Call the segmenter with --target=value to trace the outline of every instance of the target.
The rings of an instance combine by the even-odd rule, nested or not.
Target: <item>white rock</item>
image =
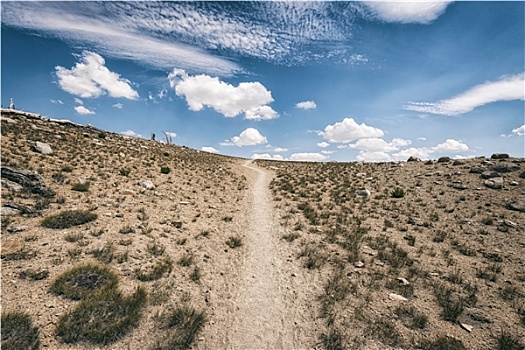
[[[371,192],[367,189],[363,189],[365,190],[358,190],[357,193],[358,196],[362,196],[367,197],[371,195]]]
[[[153,181],[147,180],[140,180],[138,183],[140,186],[146,189],[151,190],[155,188],[155,185],[151,182]]]
[[[389,297],[391,300],[402,301],[408,301],[408,299],[400,295],[393,293],[389,293]]]
[[[402,285],[408,285],[411,283],[408,280],[402,277],[398,277],[397,279],[400,283]]]
[[[470,324],[460,323],[461,328],[462,328],[468,332],[471,333],[473,329],[473,326],[469,325]]]
[[[36,141],[36,143],[35,148],[37,152],[47,155],[48,154],[53,154],[53,151],[50,145],[46,143],[41,143],[43,142]]]

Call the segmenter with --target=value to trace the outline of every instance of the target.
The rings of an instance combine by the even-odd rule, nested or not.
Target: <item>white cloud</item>
[[[208,146],[204,146],[200,148],[202,149],[201,150],[206,152],[213,153],[219,153],[219,151],[213,147]]]
[[[313,161],[315,162],[324,160],[328,158],[327,156],[320,153],[295,153],[290,156],[290,160],[293,161]]]
[[[361,151],[357,156],[356,158],[358,161],[375,162],[390,161],[391,159],[390,155],[388,153],[379,151]]]
[[[375,138],[382,137],[385,133],[380,129],[363,124],[357,124],[353,118],[344,118],[342,121],[325,127],[324,131],[318,133],[329,141],[339,143],[345,143],[366,138]]]
[[[336,153],[336,151],[322,150],[321,153],[325,155],[328,155]]]
[[[274,101],[270,92],[260,82],[246,82],[240,83],[237,87],[219,80],[219,78],[202,74],[194,76],[191,76],[181,69],[174,69],[169,75],[170,86],[175,89],[177,95],[186,99],[190,110],[197,111],[201,110],[206,106],[210,107],[227,117],[234,117],[244,112],[246,119],[252,119],[257,120],[278,118],[278,114],[270,107],[266,105]]]
[[[410,140],[401,139],[397,138],[392,140],[391,142],[387,142],[382,139],[378,138],[367,138],[358,140],[353,144],[349,144],[348,147],[350,148],[362,150],[368,152],[391,152],[397,150],[402,147],[412,144]]]
[[[524,136],[525,134],[525,124],[519,127],[512,130],[512,133],[517,134],[519,136]]]
[[[59,104],[63,105],[64,104],[63,101],[62,102],[59,98],[58,100],[51,99],[50,101],[55,104]]]
[[[267,143],[267,139],[256,129],[252,128],[248,128],[239,134],[241,135],[232,137],[231,140],[221,143],[222,146],[230,146],[234,145],[240,147],[245,146],[249,146]]]
[[[431,149],[424,147],[420,148],[416,148],[412,147],[407,149],[402,150],[397,153],[392,154],[393,159],[396,160],[406,160],[412,156],[413,157],[423,159],[428,159],[433,151]]]
[[[317,106],[315,102],[313,101],[303,101],[305,102],[300,102],[295,105],[296,108],[308,110],[309,109],[315,109]]]
[[[436,114],[451,116],[455,116],[469,112],[480,106],[491,103],[501,101],[525,100],[525,93],[524,89],[525,81],[525,73],[521,73],[513,76],[503,78],[497,81],[484,83],[476,86],[452,98],[439,101],[435,103],[423,102],[410,102],[406,105],[402,107],[407,110]]]
[[[14,2],[8,5],[2,4],[2,24],[28,29],[45,33],[77,45],[81,43],[99,48],[104,54],[115,57],[133,60],[149,66],[165,69],[170,69],[175,66],[207,73],[230,75],[240,70],[238,65],[228,60],[213,55],[196,47],[179,43],[163,38],[159,34],[168,35],[176,26],[162,30],[147,30],[149,26],[159,23],[171,22],[168,18],[161,20],[156,16],[144,18],[154,12],[140,8],[141,4],[136,3],[137,8],[132,8],[135,4],[113,3],[83,3],[83,7],[73,3],[46,2]],[[167,6],[159,7],[157,12],[161,13]],[[153,6],[148,3],[143,6]]]
[[[284,160],[284,158],[280,155],[273,155],[273,156],[267,153],[262,154],[258,154],[256,153],[251,156],[251,159],[258,159],[277,160]]]
[[[119,109],[122,109],[123,108],[123,104],[119,103],[115,103],[117,104],[113,104],[112,107]]]
[[[456,140],[452,139],[447,139],[445,142],[438,145],[431,149],[435,152],[452,152],[463,151],[467,151],[470,149],[469,148],[466,144]]]
[[[164,132],[165,135],[171,138],[174,138],[178,135],[174,132]]]
[[[123,135],[133,137],[142,137],[142,135],[137,133],[132,130],[129,129],[120,133]]]
[[[432,2],[420,1],[397,1],[393,2],[377,1],[368,1],[363,3],[367,7],[380,19],[387,22],[414,23],[426,24],[431,22],[438,18],[441,14],[445,12],[446,8],[452,1],[437,1]]]
[[[81,105],[82,106],[75,106],[74,108],[77,113],[82,115],[86,115],[95,114],[95,112]]]
[[[329,147],[330,145],[329,143],[322,141],[324,142],[317,143],[317,146],[323,148]]]
[[[81,62],[78,63],[70,70],[60,66],[55,67],[60,87],[65,91],[84,98],[94,98],[106,93],[113,97],[118,98],[138,99],[138,93],[132,89],[128,80],[120,78],[119,74],[110,71],[105,65],[105,60],[98,54],[88,51],[83,51],[81,58]]]
[[[287,152],[289,150],[286,148],[278,147],[274,147],[276,148],[273,148],[273,151],[277,153]]]

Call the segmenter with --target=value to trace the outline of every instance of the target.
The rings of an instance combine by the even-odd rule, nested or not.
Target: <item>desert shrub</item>
[[[311,269],[320,268],[326,262],[326,258],[314,244],[306,244],[300,252],[298,257],[305,257],[306,259],[304,267]]]
[[[169,174],[171,171],[170,167],[166,166],[162,166],[160,171],[161,171],[162,174]]]
[[[40,222],[43,227],[54,229],[62,229],[69,228],[74,226],[81,225],[93,221],[97,219],[97,214],[88,211],[78,210],[67,210],[54,215],[47,216]]]
[[[496,350],[524,350],[525,346],[519,337],[515,336],[506,330],[502,330],[496,337],[497,345]]]
[[[295,232],[287,234],[286,234],[282,236],[282,239],[286,240],[287,242],[291,242],[300,237],[300,234]]]
[[[227,245],[231,248],[236,248],[242,246],[242,238],[238,236],[230,236],[226,242],[224,243]]]
[[[148,242],[147,248],[148,252],[154,256],[160,256],[164,254],[165,250],[165,246],[159,243],[155,240],[153,242],[149,243]]]
[[[326,350],[343,350],[345,349],[343,345],[343,338],[339,330],[333,328],[329,330],[327,334],[322,332],[321,337],[321,342]]]
[[[463,344],[462,341],[451,337],[442,335],[435,339],[431,340],[426,339],[422,340],[420,344],[418,344],[418,348],[424,350],[466,350],[466,348]]]
[[[86,192],[89,190],[90,184],[89,182],[86,182],[82,183],[77,183],[73,184],[71,189],[75,191],[82,192]]]
[[[197,266],[195,266],[190,276],[190,278],[192,281],[198,283],[201,277],[201,275],[200,268]]]
[[[33,281],[46,279],[49,275],[49,271],[46,269],[40,269],[36,270],[32,268],[28,268],[20,273],[19,276],[20,279],[35,280]]]
[[[131,170],[132,169],[127,168],[123,168],[119,170],[119,174],[123,176],[128,176],[130,174]]]
[[[403,198],[405,196],[405,192],[402,188],[398,187],[397,187],[390,193],[393,198]]]
[[[83,239],[84,238],[84,234],[82,232],[76,233],[70,232],[72,233],[67,233],[64,237],[64,238],[67,242],[71,242],[71,243],[79,241]]]
[[[413,306],[408,306],[402,305],[395,308],[395,314],[399,317],[404,320],[411,321],[408,323],[407,321],[407,326],[414,329],[425,329],[428,322],[428,317],[424,314],[420,312]]]
[[[1,349],[18,350],[36,350],[40,348],[39,331],[37,327],[33,325],[33,322],[30,316],[23,312],[17,311],[2,313],[1,318]]]
[[[62,172],[66,172],[71,173],[73,171],[73,167],[69,166],[70,165],[66,165],[62,167],[61,170]]]
[[[116,273],[106,266],[92,263],[87,263],[72,268],[58,276],[52,283],[50,288],[52,292],[59,295],[63,295],[68,298],[75,300],[81,299],[97,291],[104,289],[113,289],[117,286],[118,280]]]
[[[147,299],[147,294],[144,288],[138,287],[132,295],[125,296],[115,288],[105,288],[82,300],[76,308],[64,314],[59,318],[56,331],[58,336],[66,343],[75,343],[83,341],[95,344],[105,345],[115,341],[122,337],[138,324],[142,315],[142,310],[146,303]]]
[[[173,263],[169,257],[159,261],[154,265],[144,271],[138,268],[135,272],[137,279],[141,281],[151,281],[160,279],[165,273],[169,273],[172,271]]]
[[[194,257],[193,254],[189,253],[185,253],[177,262],[177,264],[181,266],[186,267],[190,266],[193,262],[194,261]]]
[[[126,224],[126,225],[119,229],[119,233],[126,234],[130,233],[134,233],[135,231],[135,229],[128,224]]]
[[[104,245],[95,247],[91,252],[94,257],[101,262],[104,263],[108,264],[112,262],[115,255],[115,248],[112,242],[108,242]]]
[[[384,344],[394,347],[401,345],[402,341],[402,337],[395,327],[394,323],[390,320],[380,318],[379,320],[369,322],[369,324],[365,332],[379,341]]]
[[[442,316],[444,320],[452,322],[456,322],[458,317],[461,315],[464,309],[465,302],[462,298],[458,297],[453,297],[452,295],[454,291],[442,283],[436,283],[434,286],[434,293],[437,299],[438,304],[442,307]]]
[[[206,316],[204,312],[197,310],[189,306],[185,305],[174,309],[170,309],[160,318],[161,328],[168,330],[168,334],[161,340],[156,343],[153,349],[158,350],[181,350],[190,349],[192,344],[203,327],[206,320]]]

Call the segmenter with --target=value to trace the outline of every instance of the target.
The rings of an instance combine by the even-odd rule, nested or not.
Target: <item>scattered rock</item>
[[[363,189],[365,190],[359,190],[357,191],[357,195],[360,196],[367,197],[371,195],[371,192],[367,189]]]
[[[510,183],[509,181],[509,185],[514,186],[518,186],[519,184],[519,183],[515,181],[511,181]]]
[[[464,165],[465,163],[465,161],[463,160],[458,159],[453,162],[453,166]]]
[[[389,293],[389,295],[388,295],[391,300],[402,301],[407,301],[409,300],[401,295],[393,293]]]
[[[7,230],[8,232],[13,233],[21,232],[26,230],[26,227],[24,226],[15,226],[13,227],[9,227]]]
[[[439,163],[443,163],[448,162],[452,159],[449,157],[440,157],[437,162]]]
[[[521,172],[523,173],[520,173],[519,177],[521,178],[525,178],[525,172]]]
[[[22,186],[14,182],[4,179],[1,180],[1,185],[2,187],[14,192],[20,192],[23,188]]]
[[[36,140],[35,151],[45,155],[52,154],[53,154],[53,151],[50,145],[49,144],[37,141]]]
[[[135,195],[135,191],[128,189],[126,190],[125,190],[121,193],[124,195],[131,195],[131,196]]]
[[[517,223],[514,222],[509,220],[504,220],[503,222],[505,226],[513,228],[516,228],[517,227]]]
[[[494,178],[489,180],[485,180],[484,184],[488,187],[494,189],[502,189],[503,187],[503,178],[499,177],[500,178]]]
[[[506,159],[510,158],[509,154],[503,153],[494,153],[493,155],[492,153],[491,159]]]
[[[468,188],[468,187],[464,185],[460,182],[455,182],[452,184],[452,188],[460,190],[464,190]]]
[[[19,210],[10,207],[2,206],[0,210],[0,216],[12,216],[17,215],[19,214]]]
[[[355,263],[355,267],[358,268],[363,268],[365,265],[363,261],[359,261]]]
[[[429,160],[425,162],[425,165],[432,165],[433,163],[433,161],[431,160]]]
[[[148,190],[151,190],[155,188],[155,185],[151,182],[153,181],[147,180],[140,180],[138,183],[140,186]]]
[[[413,156],[410,156],[407,160],[407,162],[421,162],[421,159],[418,158]]]
[[[410,284],[410,282],[406,279],[402,277],[398,277],[397,279],[401,285],[405,286]]]
[[[366,173],[358,173],[357,172],[356,177],[365,177],[366,175]]]
[[[492,166],[492,170],[496,171],[500,173],[503,173],[516,171],[520,169],[520,167],[518,164],[508,163],[499,163]]]
[[[16,121],[10,118],[2,116],[1,119],[1,120],[11,124],[16,124]]]
[[[42,177],[37,174],[34,174],[30,172],[12,167],[2,166],[1,169],[1,175],[2,177],[18,184],[28,189],[33,193],[38,194],[49,197],[53,196],[54,192],[48,189],[47,188]]]
[[[500,177],[500,174],[498,172],[494,171],[485,171],[481,173],[481,177],[484,179],[488,179],[498,177]]]
[[[484,172],[485,170],[486,172],[486,168],[482,166],[474,166],[470,168],[469,172],[472,173],[476,173],[480,174]]]
[[[516,211],[525,212],[525,199],[514,199],[506,205],[506,207],[507,209]]]
[[[460,323],[461,328],[462,328],[468,332],[471,333],[473,329],[473,326],[470,325],[465,323]]]
[[[23,271],[19,274],[19,278],[21,279],[36,280],[42,280],[48,277],[49,275],[49,270],[42,268],[36,270],[32,268],[26,269],[28,270]]]

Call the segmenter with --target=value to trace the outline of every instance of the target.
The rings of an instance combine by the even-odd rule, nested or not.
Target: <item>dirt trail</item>
[[[269,176],[267,172],[247,162],[243,165],[257,173],[257,178],[252,184],[252,205],[250,224],[246,233],[245,243],[247,248],[246,256],[241,270],[239,285],[234,294],[232,326],[229,331],[228,347],[234,349],[294,349],[307,348],[304,339],[306,335],[300,323],[311,323],[313,320],[302,322],[306,312],[297,301],[297,292],[292,275],[293,266],[292,261],[279,247],[280,235],[280,229],[279,222],[274,212],[268,188]]]

